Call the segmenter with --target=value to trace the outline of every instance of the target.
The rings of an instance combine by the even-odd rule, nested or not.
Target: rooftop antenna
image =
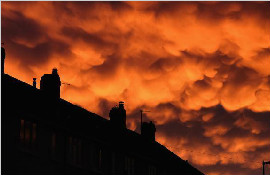
[[[62,82],[61,84],[70,85],[72,84],[66,82]]]
[[[143,120],[142,122],[143,113],[150,112],[152,111],[146,111],[140,110],[141,116],[141,134],[142,132],[142,126]]]
[[[6,56],[4,47],[3,48],[2,46],[4,46],[4,44],[5,43],[1,42],[1,71],[1,75],[4,74],[4,61]]]
[[[264,165],[266,164],[270,164],[270,161],[266,161],[265,163],[264,159],[262,163],[263,167],[263,175],[265,175],[265,170]]]

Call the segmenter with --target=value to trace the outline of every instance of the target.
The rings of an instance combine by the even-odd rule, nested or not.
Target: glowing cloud
[[[57,67],[62,81],[70,84],[61,86],[61,97],[71,102],[79,105],[104,117],[108,117],[109,110],[120,100],[125,101],[128,116],[126,125],[133,130],[138,130],[139,118],[139,109],[148,109],[152,112],[145,114],[145,120],[154,120],[157,126],[157,140],[184,159],[188,159],[192,164],[207,174],[218,175],[233,174],[254,175],[260,172],[260,161],[269,158],[270,141],[268,136],[270,129],[269,124],[270,100],[270,6],[268,2],[2,2],[2,22],[1,35],[7,54],[5,67],[6,73],[31,84],[33,76],[39,78],[45,73],[50,72],[53,67]]]

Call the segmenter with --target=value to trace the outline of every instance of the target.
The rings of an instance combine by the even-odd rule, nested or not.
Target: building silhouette
[[[126,128],[126,112],[124,106],[124,102],[119,102],[119,106],[112,108],[109,114],[110,120],[105,119],[82,108],[60,98],[60,91],[61,81],[56,68],[49,74],[44,74],[41,78],[39,90],[36,86],[36,78],[33,79],[33,85],[30,85],[2,72],[2,127],[2,174],[66,174],[117,175],[165,175],[170,174],[193,175],[204,175],[186,161],[180,158],[160,144],[155,141],[155,135],[156,129],[154,123],[143,122],[141,130],[143,133],[139,134]],[[4,60],[5,54],[2,53],[1,59]]]

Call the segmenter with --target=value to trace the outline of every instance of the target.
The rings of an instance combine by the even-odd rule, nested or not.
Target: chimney
[[[151,120],[148,124],[148,122],[143,122],[142,127],[141,133],[142,137],[146,139],[151,141],[155,141],[155,134],[156,130],[155,125]]]
[[[5,50],[2,46],[1,49],[1,75],[4,74],[4,66],[5,54]]]
[[[119,109],[124,109],[124,103],[125,102],[121,101],[119,103]]]
[[[33,78],[33,87],[36,88],[36,78]]]
[[[58,72],[56,68],[55,67],[52,71],[52,74],[45,74],[41,77],[40,86],[41,91],[45,92],[46,93],[50,96],[56,98],[60,98],[60,89],[61,83],[60,78],[58,74]]]
[[[126,128],[126,110],[124,108],[124,102],[120,101],[119,103],[119,107],[113,107],[110,111],[109,115],[111,123],[121,128]]]

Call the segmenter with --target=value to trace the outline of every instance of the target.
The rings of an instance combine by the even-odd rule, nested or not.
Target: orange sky
[[[270,68],[270,4],[266,2],[1,2],[1,38],[6,50],[5,72],[31,85],[33,76],[39,78],[45,73],[50,73],[53,67],[57,67],[62,81],[70,84],[61,86],[61,97],[69,101],[107,118],[110,108],[116,105],[118,101],[124,101],[128,116],[127,120],[129,128],[137,131],[139,127],[139,109],[146,109],[152,111],[146,114],[145,119],[155,121],[157,128],[157,140],[184,159],[188,159],[190,163],[205,173],[211,175],[253,175],[261,173],[261,161],[270,159]]]

